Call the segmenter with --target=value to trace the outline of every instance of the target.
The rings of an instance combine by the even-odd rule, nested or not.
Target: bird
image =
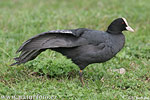
[[[32,37],[23,43],[16,52],[17,53],[21,52],[19,56],[13,59],[17,62],[11,64],[11,66],[15,65],[19,65],[23,63],[25,63],[34,59],[42,52],[48,49],[58,52],[67,57],[67,58],[72,60],[72,62],[78,66],[80,70],[79,73],[79,78],[82,85],[83,86],[85,85],[83,77],[83,69],[85,69],[89,64],[98,63],[102,63],[107,61],[114,57],[124,46],[125,42],[125,37],[122,31],[127,31],[134,32],[134,30],[129,26],[127,21],[126,19],[122,17],[123,18],[117,18],[113,20],[105,31],[94,30],[86,28],[69,29],[61,30],[53,30],[41,33]]]

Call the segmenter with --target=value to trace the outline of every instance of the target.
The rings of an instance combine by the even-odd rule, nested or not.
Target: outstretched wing
[[[86,44],[88,44],[88,42],[85,38],[84,39],[81,35],[87,30],[89,29],[75,29],[73,30],[62,30],[50,31],[42,33],[31,38],[25,42],[23,44],[17,51],[18,52],[16,53],[21,52],[20,56],[13,59],[17,60],[16,61],[16,62],[10,65],[12,66],[17,64],[18,65],[22,63],[25,63],[36,58],[39,54],[47,49],[52,49],[56,48],[65,47],[67,48],[80,46]]]
[[[53,48],[66,47],[73,47],[82,45],[87,44],[87,43],[86,39],[85,39],[81,37],[80,37],[84,32],[84,31],[88,29],[75,29],[73,30],[62,30],[50,31],[42,33],[31,38],[25,42],[23,44],[17,51],[18,52],[23,51],[27,51],[41,49]]]

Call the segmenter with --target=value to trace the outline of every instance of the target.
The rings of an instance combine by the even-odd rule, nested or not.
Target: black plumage
[[[80,70],[80,79],[83,85],[82,72],[82,70],[87,66],[90,64],[95,63],[101,63],[107,61],[116,55],[123,47],[125,42],[125,38],[122,32],[122,31],[126,30],[133,31],[133,30],[128,24],[125,18],[118,18],[111,23],[108,28],[107,31],[103,31],[93,30],[84,28],[65,30],[58,30],[45,32],[35,36],[31,38],[25,42],[23,44],[17,51],[18,52],[16,53],[21,52],[20,56],[16,58],[15,57],[16,63],[11,64],[13,65],[18,64],[25,63],[36,58],[39,54],[47,49],[50,49],[61,53],[68,58],[72,58],[71,59],[75,64],[79,66]]]

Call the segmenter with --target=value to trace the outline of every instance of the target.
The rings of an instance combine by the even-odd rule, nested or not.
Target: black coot
[[[108,27],[107,31],[103,31],[93,30],[84,28],[65,30],[55,30],[42,33],[31,38],[22,44],[22,46],[16,51],[18,52],[16,53],[21,52],[20,56],[16,58],[15,57],[16,62],[10,65],[14,65],[16,64],[18,65],[22,63],[25,63],[36,58],[39,54],[47,49],[50,49],[61,53],[68,58],[70,58],[73,62],[74,63],[79,66],[80,70],[79,74],[80,76],[80,80],[83,86],[84,84],[82,74],[82,70],[87,66],[90,64],[95,63],[101,63],[107,61],[115,56],[123,47],[125,42],[125,38],[122,32],[123,31],[127,30],[133,32],[135,31],[128,25],[128,24],[125,18],[118,18],[113,21]]]

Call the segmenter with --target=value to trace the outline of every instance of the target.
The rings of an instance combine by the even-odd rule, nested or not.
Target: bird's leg
[[[83,71],[81,70],[80,69],[79,74],[80,80],[82,84],[83,87],[84,85],[84,83],[82,75],[83,75]]]

